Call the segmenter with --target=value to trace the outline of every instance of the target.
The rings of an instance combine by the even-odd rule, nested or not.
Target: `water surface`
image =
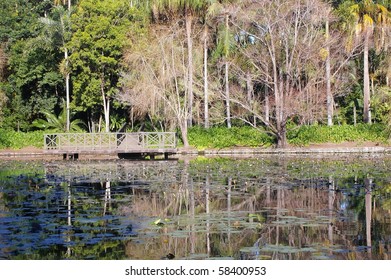
[[[0,259],[159,259],[163,258],[192,259],[391,259],[391,158],[381,155],[317,157],[274,156],[244,159],[224,158],[203,158],[163,161],[4,161],[0,161]]]

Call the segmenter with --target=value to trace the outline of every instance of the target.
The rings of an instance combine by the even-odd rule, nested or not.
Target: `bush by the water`
[[[44,147],[43,146],[43,136],[45,132],[41,131],[27,132],[17,132],[9,130],[6,130],[0,129],[0,148],[4,149],[5,148],[19,149],[25,147],[32,146],[40,148]]]

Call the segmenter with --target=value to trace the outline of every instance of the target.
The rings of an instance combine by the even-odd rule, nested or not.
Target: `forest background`
[[[97,132],[124,131],[177,131],[184,147],[271,146],[306,145],[310,143],[353,141],[388,143],[391,120],[391,91],[390,87],[391,67],[391,1],[258,0],[34,0],[0,0],[0,147],[42,146],[43,133],[75,131]]]

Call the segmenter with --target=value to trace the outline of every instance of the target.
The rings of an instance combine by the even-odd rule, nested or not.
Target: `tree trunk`
[[[64,53],[66,69],[65,85],[66,89],[66,132],[69,132],[70,130],[70,83],[69,85],[70,79],[70,75],[68,72],[68,50],[69,49],[65,48]]]
[[[229,82],[229,65],[227,61],[225,63],[225,97],[226,109],[227,127],[230,128],[231,128],[231,120],[230,105],[230,101]]]
[[[192,127],[193,118],[192,120],[193,98],[194,100],[193,93],[193,69],[192,48],[192,40],[191,36],[192,22],[192,16],[187,14],[186,19],[186,32],[188,48],[188,86],[187,84],[188,90],[188,117],[187,121],[188,123],[188,127]]]
[[[228,54],[228,50],[227,53],[225,55],[225,89],[226,109],[227,127],[230,128],[231,128],[231,120],[230,105],[230,101],[229,82],[229,73]],[[226,18],[226,32],[228,32],[229,28],[229,16],[227,13]],[[228,46],[225,47],[228,48]]]
[[[268,127],[270,120],[270,109],[269,92],[269,88],[266,84],[265,86],[265,95],[264,100],[265,102],[264,107],[264,111],[265,125],[267,125]]]
[[[250,72],[247,72],[246,75],[246,83],[247,97],[247,101],[251,110],[255,110],[254,105],[254,91],[252,78]],[[256,125],[256,117],[254,113],[253,118],[253,122],[254,128]]]
[[[208,31],[207,32],[207,27],[205,24],[204,43],[204,126],[206,129],[209,128],[209,124],[208,99],[208,70],[207,66],[208,56],[207,35]]]
[[[253,87],[252,80],[251,76],[249,72],[247,72],[246,75],[246,84],[247,96],[247,100],[251,107],[252,109],[253,101]]]
[[[187,123],[188,122],[184,121],[179,120],[182,139],[184,147],[184,148],[188,148],[189,147],[188,136],[188,130]]]
[[[287,145],[287,135],[286,126],[284,123],[280,123],[278,124],[277,125],[277,131],[278,129],[277,136],[277,148],[285,148]]]
[[[106,128],[105,126],[105,132],[110,132],[110,100],[108,97],[106,104],[107,108],[106,106],[105,121]]]
[[[364,85],[363,92],[364,96],[363,113],[363,119],[364,123],[368,123],[369,124],[371,123],[370,104],[370,95],[369,74],[369,57],[368,59],[369,53],[369,31],[366,31],[365,35],[364,46]]]
[[[277,147],[278,148],[284,148],[286,145],[286,130],[285,125],[283,122],[283,93],[282,95],[283,87],[282,76],[280,75],[279,75],[276,63],[275,57],[272,57],[273,69],[273,82],[274,86],[275,108],[276,129]]]
[[[327,54],[326,61],[326,84],[327,104],[327,122],[328,126],[332,126],[333,124],[333,99],[331,91],[331,78],[330,53],[330,49],[328,41],[329,37],[329,22],[327,19],[326,24],[326,41],[327,39],[326,46],[326,50]]]
[[[106,98],[104,87],[104,81],[102,78],[101,83],[101,89],[103,104],[104,113],[105,121],[105,132],[110,132],[110,118],[109,120],[110,112],[110,100],[107,96]]]

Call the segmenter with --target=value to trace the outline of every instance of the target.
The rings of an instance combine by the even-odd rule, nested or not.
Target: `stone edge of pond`
[[[300,147],[298,148],[235,148],[213,149],[198,150],[196,149],[178,149],[178,154],[185,155],[236,155],[267,154],[330,154],[353,153],[378,153],[391,154],[391,147],[346,147],[320,148]]]
[[[380,154],[391,154],[391,147],[378,146],[374,147],[321,147],[323,148],[315,147],[310,147],[278,148],[243,148],[245,147],[234,148],[212,149],[198,150],[194,148],[178,148],[177,155],[251,155],[296,154],[355,154],[353,153],[362,154],[369,154],[373,153]],[[49,155],[41,151],[28,152],[26,151],[8,151],[10,150],[2,151],[0,149],[0,159],[25,158],[48,158],[59,157],[57,156]],[[100,158],[105,156],[103,153],[99,155],[95,155],[95,157]],[[112,158],[113,157],[108,155],[106,156]]]

